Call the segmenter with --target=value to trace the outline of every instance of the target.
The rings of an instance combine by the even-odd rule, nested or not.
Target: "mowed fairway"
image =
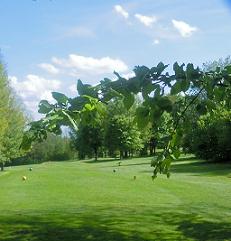
[[[24,166],[8,168],[5,173],[0,173],[0,240],[9,241],[51,241],[58,240],[62,241],[89,240],[106,241],[115,240],[122,241],[135,240],[139,241],[148,240],[231,240],[231,164],[209,164],[192,159],[179,161],[172,166],[171,178],[167,180],[166,176],[159,176],[153,183],[151,179],[152,169],[150,165],[150,158],[139,158],[123,161],[119,168],[118,161],[106,160],[100,160],[96,163],[92,161],[60,162],[51,162],[33,166],[33,172],[28,170],[30,166]],[[22,176],[26,176],[27,180],[22,182]]]

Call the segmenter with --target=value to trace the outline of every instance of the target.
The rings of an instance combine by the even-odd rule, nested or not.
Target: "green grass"
[[[153,183],[151,177],[150,158],[135,158],[135,159],[123,161],[122,166],[118,166],[118,161],[105,160],[78,162],[51,162],[33,166],[33,172],[28,171],[29,166],[24,166],[8,168],[4,173],[0,173],[0,241],[77,241],[81,240],[98,241],[108,241],[112,240],[125,241],[134,240],[138,241],[151,240],[231,240],[231,164],[210,164],[192,159],[183,159],[172,166],[171,178],[167,180],[166,176],[159,176]],[[22,176],[27,176],[27,180],[23,183]],[[136,175],[136,180],[132,179]]]

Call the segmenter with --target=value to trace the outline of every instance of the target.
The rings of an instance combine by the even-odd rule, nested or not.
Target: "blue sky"
[[[1,36],[0,41],[1,55],[7,66],[8,73],[13,87],[28,109],[36,119],[37,105],[39,100],[44,98],[51,100],[50,91],[60,91],[72,96],[76,95],[75,86],[76,80],[80,78],[85,82],[95,84],[104,77],[111,77],[114,69],[126,77],[132,75],[132,70],[135,65],[142,65],[153,66],[162,61],[167,64],[171,64],[175,62],[190,62],[199,65],[207,61],[219,59],[231,54],[231,1],[219,0],[196,0],[192,1],[180,0],[148,0],[112,1],[100,0],[96,1],[78,0],[1,0],[0,5],[1,10],[0,21]]]

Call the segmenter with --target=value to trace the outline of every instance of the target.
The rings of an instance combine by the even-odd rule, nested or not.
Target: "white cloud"
[[[60,72],[58,68],[57,69],[54,65],[47,63],[42,63],[38,65],[39,67],[47,71],[48,73],[53,74],[58,74]]]
[[[75,84],[73,84],[69,86],[68,89],[73,93],[77,93],[77,85]]]
[[[38,103],[38,101],[28,100],[29,101],[25,100],[23,102],[27,110],[31,112],[33,115],[33,116],[37,116],[38,112],[37,114],[38,106],[39,101]]]
[[[190,26],[190,25],[183,21],[174,20],[173,18],[172,23],[174,27],[175,27],[182,37],[187,38],[185,37],[190,37],[193,33],[194,32],[195,32],[199,29],[196,27]]]
[[[126,19],[129,17],[129,13],[120,5],[115,5],[114,7],[115,11]]]
[[[158,20],[157,19],[155,16],[147,16],[139,14],[135,14],[135,17],[143,24],[148,27],[151,27],[153,24],[154,23]]]
[[[157,39],[154,39],[153,41],[153,45],[157,45],[161,42]]]
[[[60,66],[63,68],[67,68],[72,70],[69,72],[75,75],[80,75],[84,73],[87,74],[103,74],[112,73],[113,71],[124,72],[128,70],[127,66],[123,61],[119,59],[115,59],[108,57],[96,58],[83,56],[74,54],[70,54],[67,59],[63,59],[54,57],[52,58],[52,62],[56,65]]]
[[[52,91],[56,91],[60,89],[61,83],[59,80],[50,79],[46,79],[42,77],[36,75],[28,74],[23,81],[19,81],[17,77],[15,76],[10,76],[9,78],[11,86],[16,92],[18,96],[22,98],[23,102],[27,108],[28,110],[32,112],[34,117],[40,117],[37,115],[38,105],[39,101],[42,99],[47,99],[47,100],[52,102],[54,101],[51,94]]]

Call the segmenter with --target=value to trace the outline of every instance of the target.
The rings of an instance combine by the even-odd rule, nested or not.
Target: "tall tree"
[[[131,154],[135,151],[141,150],[143,146],[141,135],[141,133],[138,128],[134,120],[135,116],[135,112],[137,105],[135,102],[132,107],[128,111],[123,102],[119,99],[115,99],[108,104],[107,109],[106,125],[105,136],[105,145],[109,150],[110,153],[114,153],[116,150],[120,151],[120,158],[127,158],[129,154]]]
[[[99,124],[98,126],[94,125],[94,126],[87,124],[80,124],[77,131],[73,130],[72,131],[71,133],[72,145],[78,152],[80,160],[81,159],[85,159],[85,155],[92,156],[92,152],[94,155],[95,161],[97,161],[99,149],[103,145],[104,131],[101,125]]]
[[[10,87],[8,78],[3,64],[0,62],[0,159],[1,169],[3,172],[5,162],[10,161],[11,159],[19,157],[22,153],[22,150],[18,150],[23,137],[23,132],[25,125],[26,120],[23,112],[21,106],[17,102],[13,92]]]

